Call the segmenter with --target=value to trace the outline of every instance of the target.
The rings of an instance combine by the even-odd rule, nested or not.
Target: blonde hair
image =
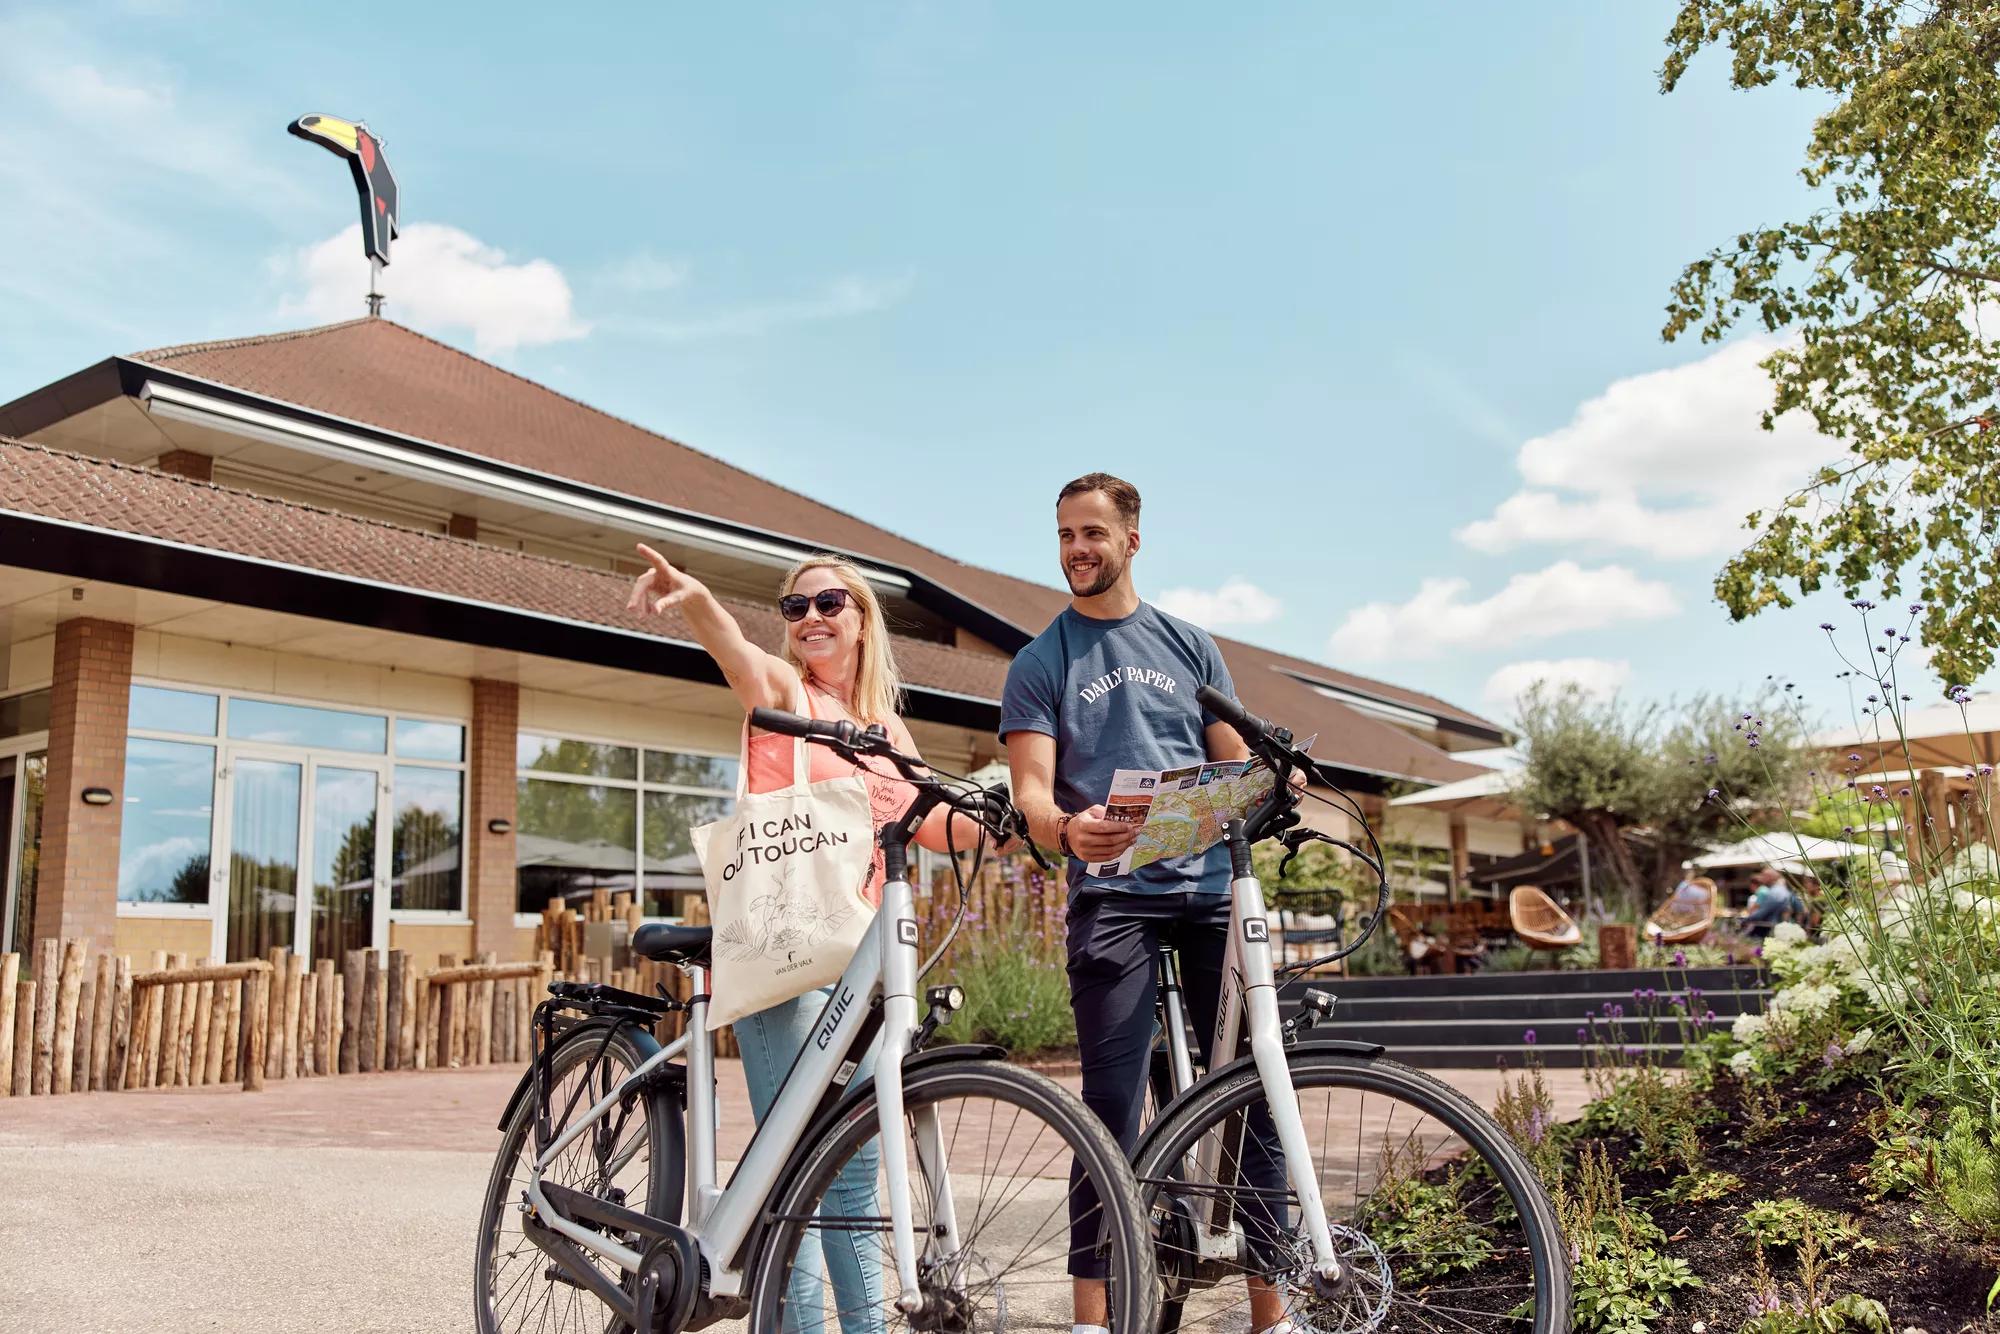
[[[820,553],[800,561],[787,572],[780,586],[780,597],[790,594],[803,574],[814,569],[832,570],[862,613],[863,622],[859,639],[856,674],[848,703],[849,713],[862,724],[884,723],[899,713],[902,687],[880,602],[859,568],[843,557]],[[811,679],[810,669],[796,656],[790,634],[785,635],[782,657],[800,673],[802,681]]]

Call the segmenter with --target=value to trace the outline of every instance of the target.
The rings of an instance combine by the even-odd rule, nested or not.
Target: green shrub
[[[1844,1331],[1865,1331],[1869,1334],[1891,1334],[1893,1328],[1882,1302],[1851,1293],[1811,1312],[1789,1306],[1755,1315],[1741,1327],[1740,1334],[1840,1334]]]
[[[1671,1203],[1705,1203],[1714,1201],[1743,1188],[1744,1183],[1740,1177],[1728,1172],[1717,1170],[1700,1170],[1680,1176],[1656,1194],[1656,1198]]]
[[[1019,1055],[1075,1046],[1075,1020],[1065,968],[1030,951],[1011,951],[996,941],[981,941],[980,947],[959,957],[949,979],[964,987],[967,1004],[946,1024],[946,1031],[956,1040],[996,1043]]]
[[[1585,1149],[1573,1179],[1558,1184],[1552,1195],[1573,1253],[1573,1326],[1584,1334],[1643,1334],[1671,1308],[1675,1290],[1702,1286],[1686,1261],[1666,1255],[1666,1236],[1645,1211],[1623,1201],[1622,1186],[1603,1146],[1597,1145]]]
[[[1821,1246],[1870,1246],[1852,1221],[1838,1214],[1809,1205],[1795,1198],[1755,1200],[1744,1212],[1735,1230],[1757,1247],[1775,1251],[1796,1249],[1811,1236]],[[1832,1258],[1844,1259],[1846,1253],[1842,1252]]]
[[[1944,1134],[1936,1146],[1935,1159],[1936,1182],[1933,1193],[1942,1204],[1979,1239],[2000,1242],[2000,1151],[1984,1133],[1972,1114],[1962,1107],[1952,1109]]]

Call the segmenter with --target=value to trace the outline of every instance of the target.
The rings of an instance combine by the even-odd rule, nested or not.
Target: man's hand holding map
[[[1188,856],[1204,852],[1221,841],[1226,821],[1243,818],[1272,791],[1276,774],[1260,758],[1240,761],[1214,762],[1166,771],[1116,770],[1105,803],[1105,818],[1142,825],[1137,841],[1116,861],[1089,865],[1087,874],[1102,877],[1117,876],[1161,858]]]

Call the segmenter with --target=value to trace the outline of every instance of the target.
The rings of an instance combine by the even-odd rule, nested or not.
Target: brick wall
[[[513,922],[516,898],[514,833],[493,834],[487,826],[494,819],[516,822],[516,741],[519,711],[519,689],[514,683],[475,679],[468,758],[469,808],[465,836],[468,852],[467,903],[474,922],[474,950],[493,951],[505,962],[519,954]]]
[[[56,633],[48,751],[47,786],[34,923],[36,939],[64,936],[86,938],[94,949],[112,950],[116,942],[116,900],[126,738],[134,633],[130,625],[82,617],[61,623]],[[109,789],[113,801],[100,807],[84,804],[81,793],[91,786]]]

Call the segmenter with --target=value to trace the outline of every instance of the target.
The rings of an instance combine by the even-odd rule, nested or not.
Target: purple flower
[[[1851,606],[1856,610],[1865,611],[1872,610],[1876,604],[1869,600],[1865,599],[1856,599],[1851,602]]]
[[[1752,953],[1754,958],[1762,959],[1764,952],[1764,947],[1761,944],[1753,949]]]
[[[1620,1004],[1613,1004],[1611,1008],[1612,1017],[1622,1019],[1624,1016],[1624,1007]]]
[[[1828,632],[1832,632],[1835,628],[1832,623],[1823,622],[1820,626],[1821,629]]]
[[[1711,1024],[1715,1022],[1716,1018],[1715,1012],[1711,1009],[1705,1011],[1703,1018],[1704,1024]]]
[[[1849,753],[1847,757],[1849,761],[1857,762],[1861,760],[1862,756],[1858,753]]]
[[[1536,1031],[1532,1028],[1528,1028],[1523,1035],[1523,1043],[1530,1046],[1535,1045],[1537,1038]]]
[[[1677,949],[1672,957],[1674,967],[1685,967],[1687,960],[1685,952]]]
[[[1845,1053],[1841,1043],[1837,1040],[1830,1041],[1822,1058],[1823,1064],[1826,1068],[1831,1068],[1838,1063]]]
[[[1885,629],[1885,636],[1892,639],[1896,636],[1897,632],[1894,628]]]
[[[1990,776],[1993,772],[1992,766],[1984,764],[1980,764],[1977,771],[1980,776]]]
[[[1963,705],[1970,701],[1971,693],[1967,687],[1960,685],[1952,687],[1948,694],[1952,702]]]
[[[1580,1027],[1577,1031],[1577,1039],[1580,1044],[1588,1041],[1588,1030]]]
[[[1707,799],[1711,800],[1716,799],[1719,795],[1719,789],[1715,788],[1710,788],[1707,793]]]
[[[1753,715],[1749,713],[1741,714],[1742,720],[1747,721],[1751,720]]]
[[[1921,613],[1924,608],[1924,604],[1920,603],[1909,603],[1909,612],[1914,615]]]
[[[1871,704],[1879,702],[1878,696],[1871,694],[1866,697],[1867,702]]]
[[[1713,766],[1717,761],[1717,757],[1715,753],[1709,753],[1705,758],[1705,764]]]

